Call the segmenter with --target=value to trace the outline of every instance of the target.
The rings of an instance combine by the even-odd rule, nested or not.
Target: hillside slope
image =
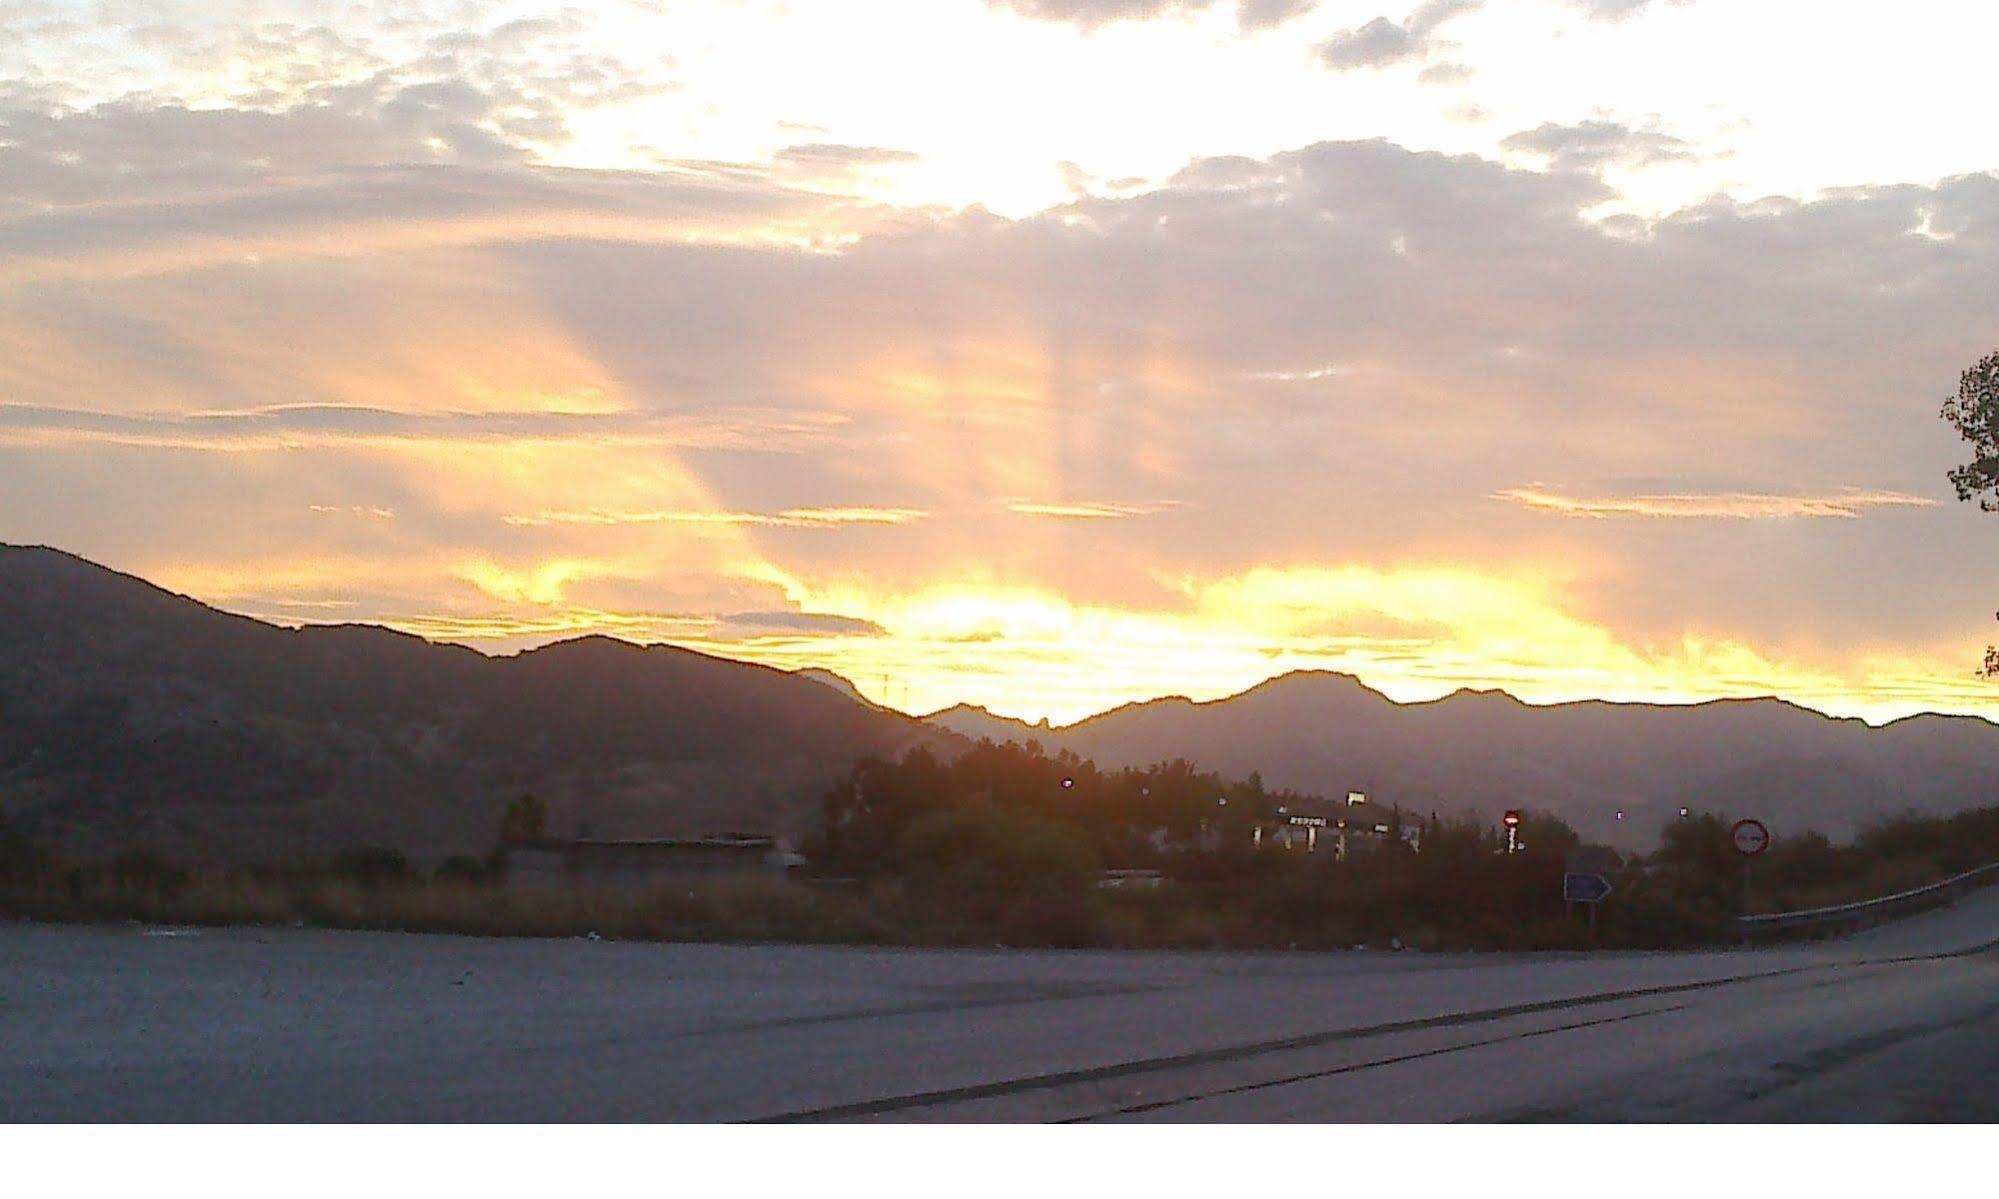
[[[1415,812],[1496,812],[1512,806],[1555,811],[1592,839],[1634,847],[1652,844],[1661,825],[1682,806],[1760,817],[1781,833],[1811,827],[1841,837],[1869,817],[1916,809],[1945,812],[1986,804],[1999,792],[1999,727],[1977,718],[1925,715],[1874,728],[1856,719],[1835,719],[1771,697],[1674,705],[1590,701],[1537,707],[1499,691],[1463,691],[1426,703],[1397,704],[1349,675],[1297,671],[1226,699],[1200,703],[1177,697],[1126,706],[1055,730],[960,707],[931,715],[930,721],[966,735],[1068,748],[1105,766],[1143,765],[1179,757],[1235,777],[1258,769],[1270,785],[1336,796],[1357,789]]]
[[[691,834],[734,829],[800,833],[810,820],[822,787],[864,753],[895,753],[922,741],[948,750],[957,736],[854,701],[816,680],[685,650],[588,637],[502,658],[368,626],[281,628],[211,608],[53,549],[0,547],[0,806],[26,827],[82,845],[138,843],[231,857],[316,853],[355,843],[389,843],[421,856],[488,847],[506,799],[526,789],[547,800],[553,830],[602,836]]]

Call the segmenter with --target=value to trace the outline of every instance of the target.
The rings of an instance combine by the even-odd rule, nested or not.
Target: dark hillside
[[[507,797],[526,789],[545,797],[557,827],[601,836],[691,834],[732,828],[802,834],[822,788],[864,753],[896,753],[919,741],[948,749],[956,736],[853,701],[814,679],[678,649],[587,637],[500,659],[371,626],[278,627],[225,613],[52,549],[0,547],[0,801],[27,829],[85,844],[141,843],[228,856],[313,853],[360,842],[393,844],[419,856],[485,848]]]

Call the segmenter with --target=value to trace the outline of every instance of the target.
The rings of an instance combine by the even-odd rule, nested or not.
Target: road
[[[944,1120],[948,1121],[1999,1120],[1999,887],[1936,912],[1831,943],[1709,952],[1527,955],[1040,952],[524,941],[321,931],[0,925],[0,1120]]]

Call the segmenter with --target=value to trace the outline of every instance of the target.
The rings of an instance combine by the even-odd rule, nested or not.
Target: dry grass
[[[154,863],[122,860],[95,864],[50,863],[0,879],[0,914],[50,921],[289,926],[555,938],[591,935],[623,940],[938,945],[1092,946],[1149,949],[1331,948],[1359,944],[1434,949],[1514,950],[1692,945],[1727,936],[1739,896],[1737,875],[1700,879],[1642,866],[1620,875],[1616,902],[1606,905],[1597,932],[1563,916],[1548,886],[1549,905],[1508,908],[1475,889],[1450,903],[1414,904],[1387,879],[1358,874],[1327,890],[1331,875],[1227,884],[1169,884],[1156,888],[954,895],[948,887],[887,880],[852,886],[815,886],[768,876],[737,876],[645,888],[544,887],[405,877],[375,885],[307,869],[187,873]],[[1757,910],[1792,910],[1893,893],[1935,881],[1961,866],[1931,851],[1887,855],[1843,849],[1826,862],[1785,864],[1775,852],[1752,897]]]

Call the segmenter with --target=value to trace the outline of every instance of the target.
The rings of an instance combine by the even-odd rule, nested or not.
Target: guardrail
[[[1967,891],[1989,883],[1999,883],[1999,863],[1992,863],[1929,885],[1874,899],[1798,911],[1737,917],[1736,925],[1744,938],[1761,933],[1809,929],[1816,930],[1849,929],[1948,902]]]

